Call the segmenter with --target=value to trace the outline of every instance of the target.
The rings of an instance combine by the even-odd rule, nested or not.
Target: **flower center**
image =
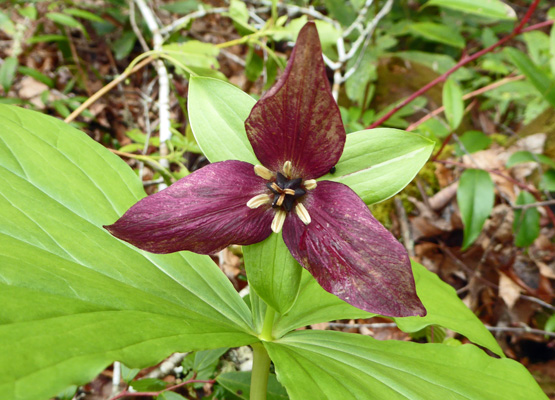
[[[265,185],[274,193],[274,198],[271,206],[275,208],[283,207],[287,212],[291,211],[296,199],[300,198],[307,193],[305,189],[301,188],[302,178],[289,179],[279,172],[276,173],[276,182],[269,182]]]
[[[260,165],[254,167],[255,174],[269,181],[266,185],[271,193],[257,195],[247,202],[248,207],[254,209],[262,205],[271,203],[272,206],[276,211],[271,227],[273,231],[277,233],[281,231],[288,212],[294,210],[303,223],[307,225],[311,222],[310,215],[300,200],[309,190],[316,188],[317,184],[314,179],[303,181],[301,177],[293,178],[291,174],[292,170],[291,161],[284,162],[283,171],[275,173]]]

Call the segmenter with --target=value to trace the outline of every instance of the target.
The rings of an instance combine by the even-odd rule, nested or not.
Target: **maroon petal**
[[[247,202],[256,195],[267,192],[264,180],[254,174],[253,165],[239,161],[225,161],[209,165],[180,180],[164,190],[143,199],[130,208],[114,225],[104,226],[111,234],[140,248],[155,253],[168,253],[185,250],[203,254],[209,254],[220,250],[231,244],[248,245],[264,240],[271,232],[271,223],[274,213],[270,205],[252,209],[246,206]]]
[[[317,188],[310,192],[303,203],[310,214],[311,221],[307,226],[293,213],[289,214],[283,229],[283,237],[285,242],[295,259],[313,275],[324,289],[356,307],[366,311],[383,315],[399,317],[425,315],[426,310],[417,296],[409,259],[405,249],[372,215],[362,200],[347,186],[336,182],[324,181],[318,183]]]
[[[286,161],[291,161],[293,166],[293,176],[307,179],[320,177],[329,171],[338,161],[342,153],[346,137],[338,106],[332,96],[323,60],[321,47],[315,23],[307,23],[298,35],[297,42],[284,73],[277,82],[255,105],[245,123],[247,135],[257,157],[264,166],[274,171],[280,171]]]

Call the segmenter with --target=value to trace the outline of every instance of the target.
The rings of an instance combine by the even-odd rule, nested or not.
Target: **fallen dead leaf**
[[[502,298],[509,309],[512,309],[516,302],[520,296],[521,290],[520,286],[518,285],[503,273],[500,273],[499,284],[499,294],[501,298]]]

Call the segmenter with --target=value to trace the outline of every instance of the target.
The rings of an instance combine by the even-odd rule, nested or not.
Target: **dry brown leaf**
[[[520,296],[521,290],[520,286],[518,285],[503,273],[500,273],[499,284],[499,294],[504,301],[510,310],[511,310]]]
[[[430,208],[436,211],[443,209],[451,200],[453,200],[456,195],[457,190],[458,186],[458,180],[450,185],[443,188],[437,193],[428,199],[428,201]]]
[[[25,76],[20,80],[18,94],[21,99],[27,100],[40,109],[43,109],[45,106],[41,99],[41,94],[50,88],[45,84],[36,80],[29,76]]]
[[[311,329],[316,330],[325,330],[329,329],[329,323],[327,322],[321,322],[323,323],[318,323],[310,325]]]

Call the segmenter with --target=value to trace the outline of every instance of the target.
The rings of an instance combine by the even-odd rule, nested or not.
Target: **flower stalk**
[[[253,400],[266,400],[268,379],[269,378],[270,358],[263,344],[261,343],[252,344],[254,354],[253,361],[253,366],[251,378],[250,399]]]
[[[253,366],[251,378],[251,383],[250,400],[265,400],[266,398],[269,371],[271,360],[263,344],[264,343],[257,343],[252,345],[254,354],[253,359]],[[273,339],[272,333],[276,312],[273,308],[267,305],[264,321],[261,333],[259,337],[263,341],[272,341]]]

